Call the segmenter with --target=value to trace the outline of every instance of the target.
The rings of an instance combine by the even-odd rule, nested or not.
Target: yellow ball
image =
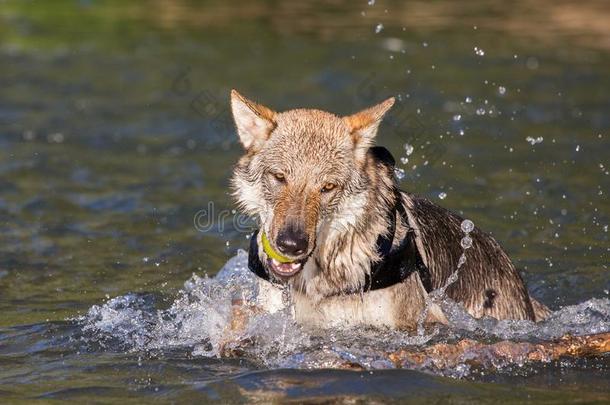
[[[282,255],[273,249],[264,232],[262,234],[262,240],[263,248],[265,252],[269,257],[278,261],[282,263],[287,263],[292,262],[292,260]]]

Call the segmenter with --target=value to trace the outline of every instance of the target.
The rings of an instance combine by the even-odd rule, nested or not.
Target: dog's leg
[[[448,321],[439,305],[428,299],[428,294],[425,289],[418,273],[414,272],[406,279],[401,283],[401,287],[396,292],[396,298],[397,326],[402,329],[413,331],[417,330],[419,319],[426,310],[424,321],[425,324],[439,323],[448,325]]]
[[[248,339],[243,337],[243,333],[246,329],[251,317],[261,312],[261,308],[247,303],[242,299],[236,298],[231,301],[231,307],[230,322],[224,329],[222,333],[223,338],[219,346],[219,355],[225,357],[230,357],[240,355],[243,347],[251,343]]]

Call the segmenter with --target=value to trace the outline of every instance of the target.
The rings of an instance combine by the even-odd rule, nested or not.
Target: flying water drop
[[[476,55],[480,56],[484,56],[485,54],[484,50],[480,48],[475,46],[474,49]]]
[[[467,233],[465,234],[471,233],[474,229],[474,224],[471,220],[467,219],[464,219],[461,224],[461,228],[462,232]]]
[[[400,168],[395,168],[395,170],[394,170],[396,178],[400,181],[404,179],[405,177],[405,173],[404,169]]]
[[[471,237],[469,236],[465,236],[461,239],[460,243],[461,247],[465,250],[470,248],[471,247],[473,242]]]
[[[526,141],[531,145],[535,145],[541,143],[542,143],[544,138],[541,136],[534,138],[530,136],[528,136],[527,138],[526,136]]]
[[[409,144],[405,144],[404,147],[406,155],[409,156],[413,153],[414,149],[414,147],[413,146]]]

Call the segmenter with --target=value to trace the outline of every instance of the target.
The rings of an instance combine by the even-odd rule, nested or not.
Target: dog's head
[[[337,221],[334,215],[340,206],[344,215],[358,215],[354,210],[363,209],[363,202],[352,201],[367,185],[365,170],[367,155],[383,116],[395,102],[393,98],[348,117],[340,117],[324,111],[309,109],[297,109],[279,113],[245,98],[236,91],[231,92],[231,106],[239,138],[246,152],[237,165],[232,180],[233,192],[242,210],[260,219],[261,230],[258,234],[261,259],[264,265],[279,278],[287,279],[299,273],[315,248],[325,223],[334,220],[343,224],[350,224],[349,218]]]

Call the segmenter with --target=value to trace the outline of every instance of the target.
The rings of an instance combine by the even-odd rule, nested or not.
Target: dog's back
[[[449,286],[446,292],[448,297],[463,304],[471,315],[476,317],[491,316],[500,319],[517,319],[540,320],[548,316],[548,309],[531,298],[520,275],[505,252],[495,239],[476,227],[469,235],[472,239],[472,246],[466,252],[466,263],[460,268],[458,280]],[[458,242],[464,236],[460,228],[463,219],[454,213],[435,204],[424,198],[402,193],[403,202],[416,233],[418,246],[424,262],[429,270],[432,289],[442,288],[456,268],[460,257],[463,251]]]

